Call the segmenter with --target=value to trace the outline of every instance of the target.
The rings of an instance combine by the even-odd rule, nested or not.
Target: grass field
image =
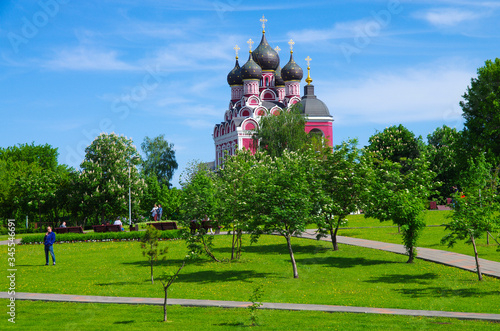
[[[230,330],[249,329],[249,311],[244,309],[200,308],[173,306],[168,307],[169,322],[165,323],[161,322],[163,317],[162,307],[156,306],[149,306],[98,304],[87,304],[43,302],[17,301],[17,316],[15,326],[7,322],[6,318],[0,319],[0,329],[5,330],[13,329],[20,330],[149,330],[165,329],[180,330]],[[258,330],[364,330],[368,329],[389,330],[500,330],[500,324],[492,322],[476,321],[469,321],[454,319],[362,314],[328,313],[309,311],[283,311],[261,310],[257,312],[259,326],[250,328]],[[7,300],[0,300],[0,306],[6,304]]]
[[[325,304],[376,307],[496,313],[500,313],[500,280],[487,277],[484,282],[478,282],[474,273],[419,260],[413,265],[406,264],[406,256],[341,244],[339,252],[330,251],[329,243],[303,239],[294,239],[293,243],[300,278],[294,280],[284,238],[264,235],[257,245],[245,246],[241,262],[214,263],[206,259],[188,263],[169,292],[169,297],[176,298],[248,301],[250,294],[256,286],[262,285],[264,289],[263,301],[269,302]],[[19,245],[16,252],[17,276],[17,292],[27,292],[119,296],[162,297],[161,285],[150,283],[148,262],[144,259],[138,242],[63,243],[55,246],[57,266],[44,266],[44,254],[42,245]],[[183,240],[161,242],[169,247],[168,260],[159,263],[155,270],[157,276],[164,270],[173,270],[180,264],[187,252]],[[216,246],[214,252],[220,258],[230,258],[230,237],[218,235],[215,239]],[[0,290],[5,291],[8,282],[4,282]]]
[[[402,244],[402,238],[396,227],[389,222],[381,222],[375,219],[370,218],[366,218],[362,215],[350,215],[346,226],[350,229],[340,229],[338,235],[386,242],[398,244]],[[472,246],[462,241],[457,243],[454,247],[450,248],[446,245],[440,244],[440,240],[447,234],[444,227],[433,227],[428,225],[440,225],[450,221],[447,217],[451,215],[451,211],[427,211],[425,215],[427,227],[423,230],[421,235],[418,240],[417,245],[421,247],[450,251],[473,256],[474,254]],[[497,249],[499,245],[490,238],[490,243],[488,246],[485,238],[475,240],[478,246],[478,254],[480,258],[500,262],[500,253]],[[374,227],[372,228],[362,228],[364,227]]]

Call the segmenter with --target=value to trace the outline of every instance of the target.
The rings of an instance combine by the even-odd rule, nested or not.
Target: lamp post
[[[138,159],[140,158],[136,156],[132,158],[131,158],[128,163],[128,170],[129,188],[129,225],[131,225],[131,179],[130,181],[131,173],[131,161]]]

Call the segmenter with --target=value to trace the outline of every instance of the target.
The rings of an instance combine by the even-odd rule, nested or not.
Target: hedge
[[[69,242],[101,241],[124,240],[139,240],[145,235],[145,231],[133,231],[131,232],[116,232],[94,233],[86,233],[80,234],[76,233],[56,234],[56,242],[60,243]],[[41,234],[39,235],[26,236],[21,239],[21,244],[39,244],[43,243],[45,234]],[[161,239],[167,240],[168,239],[177,239],[181,238],[181,230],[169,230],[165,231],[161,231]]]

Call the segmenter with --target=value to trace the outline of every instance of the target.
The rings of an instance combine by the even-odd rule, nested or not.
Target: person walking
[[[47,232],[44,238],[45,253],[46,261],[46,266],[49,265],[49,251],[50,253],[53,261],[53,265],[56,265],[56,261],[53,249],[53,245],[56,239],[56,236],[54,232],[52,232],[52,228],[50,226],[47,228]]]

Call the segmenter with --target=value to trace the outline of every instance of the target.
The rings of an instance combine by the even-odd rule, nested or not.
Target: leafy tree
[[[219,172],[220,176],[218,182],[219,186],[218,193],[221,198],[217,215],[217,219],[228,228],[232,228],[232,242],[231,259],[239,259],[241,255],[242,245],[242,236],[244,232],[249,231],[253,222],[255,213],[255,208],[251,200],[251,196],[255,195],[255,178],[253,169],[257,162],[259,154],[254,156],[250,150],[239,150],[236,155],[225,158],[224,166]]]
[[[261,155],[252,170],[255,174],[254,187],[251,191],[256,193],[250,196],[252,205],[258,213],[255,217],[259,226],[252,226],[251,231],[255,239],[262,233],[277,233],[285,238],[292,265],[294,278],[299,278],[291,241],[292,236],[299,235],[303,232],[308,221],[313,220],[313,211],[315,206],[314,197],[316,193],[317,185],[314,175],[318,168],[317,159],[310,148],[302,152],[295,152],[285,149],[280,157],[272,157],[268,155]]]
[[[478,77],[471,79],[471,84],[463,96],[464,100],[460,102],[463,112],[463,116],[465,120],[464,127],[464,134],[467,142],[468,150],[472,153],[470,156],[476,156],[483,152],[487,153],[487,161],[497,166],[500,162],[500,59],[497,58],[493,61],[487,60],[484,66],[477,70]]]
[[[329,233],[331,237],[334,250],[338,250],[338,246],[336,238],[339,227],[347,222],[346,217],[351,213],[359,210],[361,192],[364,186],[365,180],[359,158],[360,157],[359,150],[356,148],[357,140],[351,140],[340,145],[335,146],[333,153],[328,153],[323,160],[320,161],[320,176],[323,194],[321,195],[320,204],[322,217],[318,219],[319,238]]]
[[[161,195],[162,189],[155,175],[153,174],[144,178],[145,188],[141,199],[140,206],[143,216],[150,218],[151,216],[151,211],[154,205],[158,203]]]
[[[304,145],[308,142],[308,136],[305,132],[305,126],[306,120],[297,107],[293,107],[288,111],[284,111],[280,114],[275,116],[265,116],[260,118],[259,127],[253,135],[254,145],[267,152],[273,157],[281,156],[284,150],[296,151],[302,149]]]
[[[450,248],[459,240],[466,240],[467,244],[472,244],[476,263],[478,278],[481,282],[482,276],[478,256],[476,240],[490,232],[496,231],[500,226],[497,215],[498,211],[498,168],[492,173],[484,155],[482,155],[475,161],[469,158],[469,166],[467,171],[463,175],[463,180],[461,184],[464,192],[457,192],[454,197],[454,209],[451,222],[446,225],[446,230],[451,232],[441,239],[441,243],[447,243]]]
[[[81,175],[82,185],[85,190],[83,203],[87,212],[94,211],[101,218],[101,222],[104,222],[106,218],[110,219],[117,215],[126,213],[128,209],[128,190],[130,185],[134,206],[139,204],[138,198],[142,195],[143,187],[143,183],[139,178],[137,170],[134,165],[138,163],[138,154],[131,140],[123,136],[119,136],[114,133],[109,134],[101,133],[86,149],[85,159],[80,166],[82,170]],[[129,178],[129,166],[131,166],[130,179]]]
[[[186,228],[185,237],[190,251],[199,254],[204,254],[217,262],[221,262],[212,254],[213,240],[213,236],[207,235],[207,231],[201,226],[192,234],[189,230],[192,221],[200,224],[202,220],[213,220],[218,206],[218,199],[215,181],[215,174],[208,168],[206,164],[195,161],[191,163],[181,176],[181,185],[183,190],[182,213]]]
[[[163,134],[152,139],[146,136],[141,146],[142,151],[144,152],[146,156],[143,165],[143,171],[146,176],[155,175],[158,181],[161,186],[165,185],[170,188],[173,175],[174,172],[178,167],[175,156],[174,145],[166,141]]]
[[[452,187],[457,185],[460,177],[459,175],[461,169],[459,161],[459,155],[461,155],[460,145],[461,137],[461,133],[454,128],[443,125],[442,127],[438,128],[431,134],[427,136],[428,142],[427,151],[428,159],[431,165],[430,169],[436,173],[436,181],[443,184],[438,188],[441,197],[449,197],[452,191]]]
[[[405,127],[401,125],[388,127],[381,132],[378,132],[369,138],[369,145],[365,147],[367,151],[377,153],[379,158],[388,160],[402,164],[402,172],[409,170],[409,166],[406,164],[409,160],[414,159],[419,157],[424,146],[421,137],[415,138],[414,134]]]
[[[185,264],[184,260],[183,263],[176,273],[168,272],[163,273],[163,274],[159,279],[163,287],[164,291],[164,301],[163,306],[164,318],[164,322],[168,321],[167,320],[167,307],[168,289],[175,280]]]
[[[427,200],[431,193],[434,185],[433,181],[435,174],[429,170],[429,163],[423,154],[420,158],[410,159],[400,158],[401,163],[392,161],[384,158],[384,154],[379,151],[373,152],[365,151],[363,158],[364,171],[367,175],[367,190],[362,193],[363,208],[366,217],[373,217],[383,221],[391,220],[401,228],[403,242],[409,256],[408,263],[412,263],[416,254],[415,249],[418,237],[425,224],[423,217],[423,213],[427,205]]]
[[[170,219],[175,220],[180,219],[180,210],[182,202],[182,191],[174,187],[170,189],[166,186],[162,186],[160,193],[160,197],[158,201],[162,206],[163,210],[163,215],[164,213],[166,219]]]
[[[168,247],[164,247],[163,249],[158,249],[158,240],[161,235],[161,231],[150,225],[146,229],[145,235],[141,238],[141,247],[143,250],[143,256],[147,257],[147,258],[150,263],[151,276],[151,280],[152,284],[154,283],[153,272],[153,267],[154,261],[158,260],[159,256],[165,255],[168,251]]]

